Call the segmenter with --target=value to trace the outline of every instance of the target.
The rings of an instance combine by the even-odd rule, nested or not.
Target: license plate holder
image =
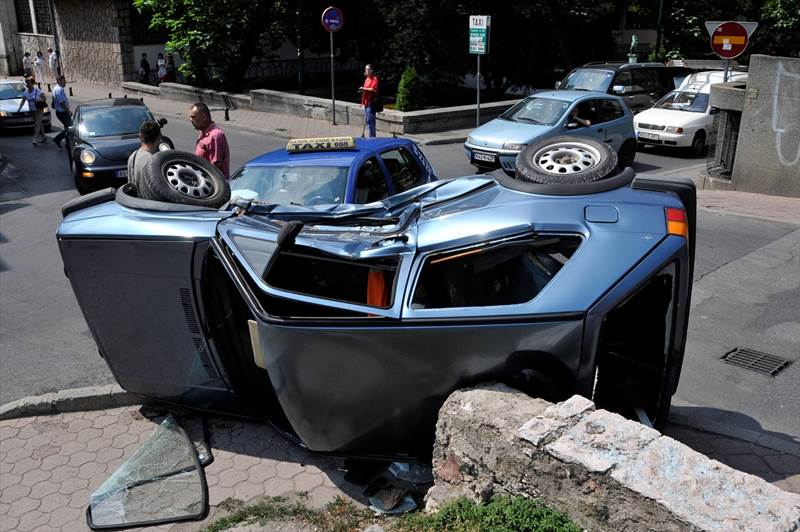
[[[655,140],[657,141],[660,140],[660,136],[657,134],[645,132],[638,132],[638,136],[640,139]]]
[[[477,151],[472,151],[472,162],[483,163],[497,164],[497,154],[488,153]]]

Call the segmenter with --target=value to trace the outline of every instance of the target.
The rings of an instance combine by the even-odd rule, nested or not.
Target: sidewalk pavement
[[[0,517],[0,530],[86,530],[85,510],[91,494],[146,440],[157,426],[150,407],[130,406],[112,409],[20,418],[0,421]],[[289,442],[269,426],[249,421],[211,416],[207,418],[214,461],[205,468],[211,510],[204,521],[161,526],[157,529],[199,530],[226,513],[218,505],[228,498],[249,502],[265,497],[278,496],[299,497],[311,508],[322,508],[338,496],[364,507],[363,488],[346,480],[341,460],[313,454]],[[784,490],[800,493],[800,457],[779,452],[766,447],[677,425],[670,425],[666,433],[698,451],[733,467],[760,477]]]

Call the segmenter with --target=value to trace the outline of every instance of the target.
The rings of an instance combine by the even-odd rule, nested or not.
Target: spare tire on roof
[[[191,153],[174,150],[165,150],[153,154],[149,162],[145,166],[138,188],[138,195],[142,199],[205,207],[218,208],[230,200],[230,187],[220,171],[206,160]]]
[[[574,184],[594,182],[617,174],[618,156],[607,144],[591,138],[571,136],[557,136],[534,143],[525,148],[516,158],[516,178],[525,181],[544,184]]]

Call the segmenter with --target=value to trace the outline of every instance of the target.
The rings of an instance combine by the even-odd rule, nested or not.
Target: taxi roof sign
[[[351,150],[356,149],[356,145],[354,137],[350,136],[345,136],[341,137],[328,137],[306,138],[290,139],[287,144],[286,149],[288,153],[297,153],[323,151]]]

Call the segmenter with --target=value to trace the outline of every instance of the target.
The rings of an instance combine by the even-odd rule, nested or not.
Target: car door
[[[631,137],[632,127],[631,120],[625,113],[620,102],[614,99],[603,99],[597,101],[597,106],[599,111],[601,123],[603,127],[605,136],[604,140],[616,151],[619,151],[622,144],[627,138]]]
[[[382,152],[380,156],[381,161],[390,179],[390,184],[393,194],[400,193],[415,187],[424,182],[423,178],[424,174],[423,170],[419,163],[407,149],[403,147],[398,147]]]
[[[582,136],[593,138],[600,141],[605,141],[605,126],[602,120],[602,116],[599,112],[599,100],[591,99],[584,99],[575,103],[566,113],[564,134]],[[571,114],[577,108],[579,117],[590,122],[589,126],[578,125],[575,127],[569,127]],[[576,123],[572,122],[572,126],[576,126]]]
[[[356,174],[350,202],[358,204],[370,203],[375,201],[379,201],[389,196],[389,188],[383,170],[376,157],[371,157],[362,163]]]

